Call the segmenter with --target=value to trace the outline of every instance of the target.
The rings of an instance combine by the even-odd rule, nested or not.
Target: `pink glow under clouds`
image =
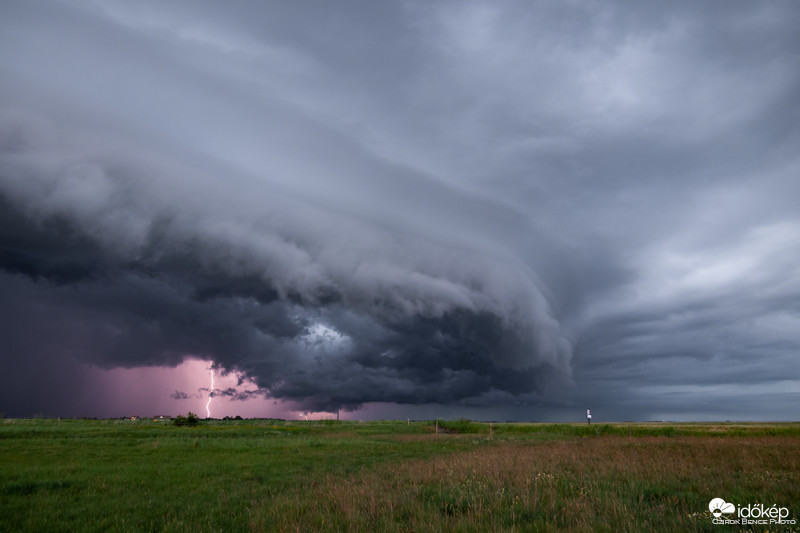
[[[188,359],[175,368],[159,367],[144,367],[104,370],[97,367],[89,367],[88,372],[93,383],[102,384],[95,394],[103,399],[103,405],[96,409],[101,417],[168,415],[184,414],[189,411],[206,418],[211,382],[210,362],[201,360]],[[225,389],[234,389],[239,392],[256,390],[257,386],[247,379],[239,386],[237,374],[223,374],[218,368],[214,377],[214,394],[209,405],[211,418],[240,415],[245,418],[266,417],[292,419],[336,417],[328,413],[304,413],[291,404],[257,395],[245,400],[235,400],[219,393]],[[175,397],[177,392],[185,393],[186,397],[179,399]]]

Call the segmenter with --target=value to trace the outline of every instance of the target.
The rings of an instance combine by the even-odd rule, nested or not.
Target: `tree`
[[[189,410],[186,417],[179,415],[173,420],[174,425],[179,426],[194,426],[198,424],[199,420],[198,416],[190,411]]]

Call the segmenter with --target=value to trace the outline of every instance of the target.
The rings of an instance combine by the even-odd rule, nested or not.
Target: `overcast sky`
[[[213,399],[215,415],[279,416],[340,410],[351,417],[468,417],[497,420],[581,420],[589,406],[598,420],[796,420],[800,388],[800,4],[787,2],[491,2],[447,1],[239,2],[15,1],[0,2],[0,411],[9,416],[111,416],[201,411]]]

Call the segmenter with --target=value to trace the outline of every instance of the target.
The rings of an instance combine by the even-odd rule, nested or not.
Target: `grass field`
[[[176,427],[166,422],[103,420],[0,420],[0,529],[9,531],[491,531],[800,531],[800,525],[714,525],[707,506],[714,496],[739,504],[788,507],[790,519],[800,519],[800,424],[483,424],[467,421],[411,422],[293,422],[274,420],[202,421],[197,427]]]

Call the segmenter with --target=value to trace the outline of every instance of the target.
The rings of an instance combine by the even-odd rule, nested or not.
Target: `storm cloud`
[[[211,361],[218,371],[244,375],[258,388],[215,390],[213,395],[241,400],[264,394],[313,411],[351,409],[374,403],[486,408],[499,418],[535,406],[539,417],[556,417],[589,403],[608,418],[789,418],[800,384],[797,362],[800,325],[800,178],[798,122],[800,10],[791,3],[682,3],[644,9],[621,4],[345,3],[323,7],[282,4],[9,2],[0,7],[0,297],[3,370],[15,383],[1,392],[2,411],[22,415],[55,409],[41,395],[74,386],[92,390],[92,383],[59,370],[72,362],[103,368],[174,367],[190,357]]]

